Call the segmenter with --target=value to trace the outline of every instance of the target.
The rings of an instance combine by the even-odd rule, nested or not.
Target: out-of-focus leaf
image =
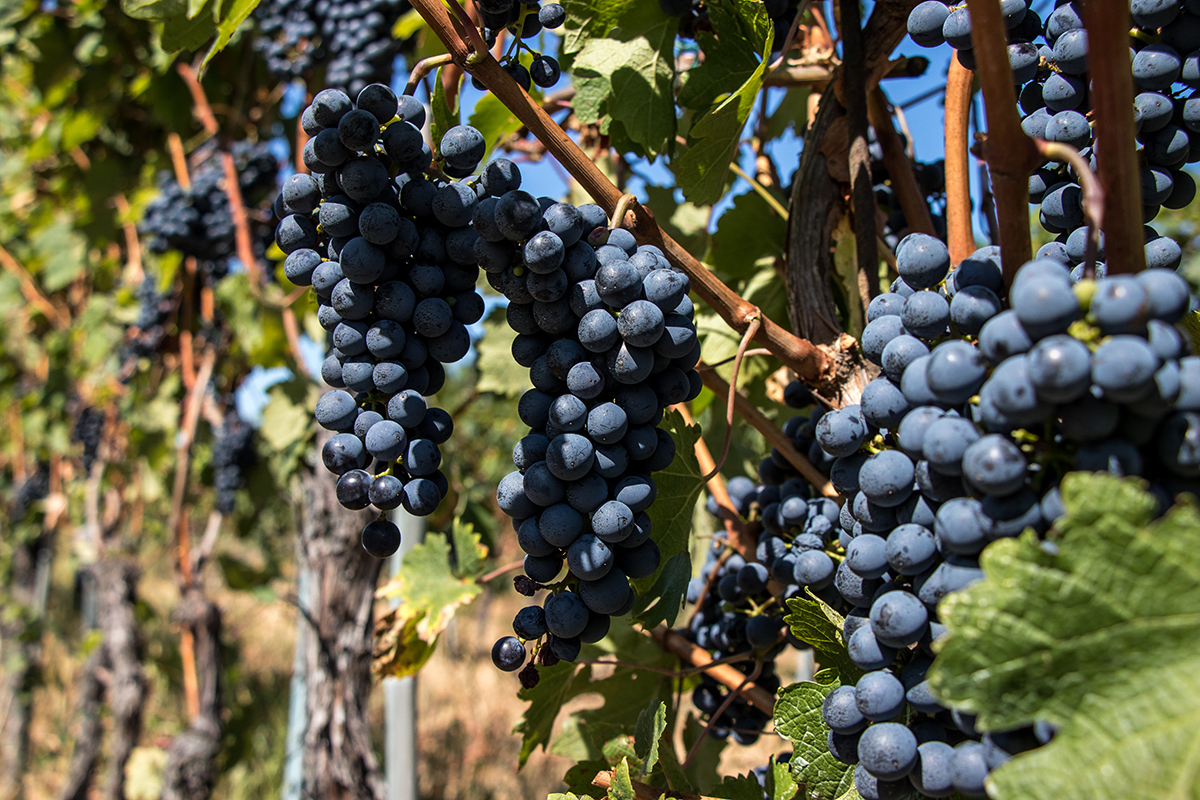
[[[651,771],[658,762],[659,742],[667,728],[665,702],[653,702],[639,714],[635,729],[635,753],[644,761],[639,774],[644,775]],[[668,746],[673,746],[668,742]]]
[[[239,27],[243,23],[259,4],[260,0],[232,0],[228,7],[222,6],[223,17],[217,25],[217,36],[207,52],[201,65],[201,72],[205,69],[213,57],[218,53],[223,50]]]
[[[443,82],[443,74],[444,68],[440,68],[436,74],[434,82],[434,91],[430,103],[432,112],[431,129],[431,136],[436,155],[440,155],[440,141],[447,131],[460,124],[460,116],[457,94],[453,106],[448,100]]]
[[[476,362],[480,375],[477,388],[481,392],[490,392],[504,396],[518,397],[530,388],[528,371],[515,362],[511,353],[512,344],[517,334],[507,325],[504,309],[496,309],[483,322],[484,334],[476,346],[478,355]]]

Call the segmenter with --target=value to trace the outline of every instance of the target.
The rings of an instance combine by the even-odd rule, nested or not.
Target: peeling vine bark
[[[336,500],[334,480],[320,468],[305,474],[303,481],[303,519],[300,527],[301,559],[312,575],[310,596],[299,598],[313,635],[306,638],[307,726],[304,738],[302,797],[323,800],[350,798],[385,800],[384,774],[372,748],[367,704],[372,684],[371,672],[374,632],[374,596],[383,561],[369,557],[360,544],[361,529],[372,516],[369,512],[349,513]],[[325,438],[318,437],[318,448]]]

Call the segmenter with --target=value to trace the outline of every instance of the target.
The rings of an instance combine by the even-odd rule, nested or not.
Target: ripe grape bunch
[[[543,88],[550,88],[557,83],[561,75],[561,67],[555,58],[533,50],[524,42],[539,35],[544,30],[552,30],[563,26],[567,15],[564,6],[557,2],[550,2],[540,5],[540,0],[477,0],[485,27],[485,38],[490,47],[494,45],[501,30],[507,29],[513,36],[512,43],[500,62],[506,71],[528,92],[534,84]],[[520,63],[519,56],[522,48],[530,53],[532,60],[528,68]],[[478,80],[473,78],[473,86],[481,91],[485,88]]]
[[[227,515],[234,511],[236,502],[236,492],[245,486],[245,472],[257,461],[254,446],[254,428],[240,418],[235,408],[230,408],[226,413],[213,446],[213,480],[216,491],[216,508],[219,513]]]
[[[428,407],[425,397],[435,394],[445,382],[444,364],[461,360],[471,347],[467,326],[482,318],[485,304],[474,288],[479,272],[473,249],[478,236],[470,223],[480,196],[488,197],[487,179],[457,181],[425,178],[433,156],[421,133],[425,108],[411,96],[398,97],[384,85],[371,84],[353,102],[340,90],[322,90],[301,117],[310,136],[302,155],[312,174],[295,174],[284,183],[281,199],[285,215],[276,230],[277,244],[287,255],[283,271],[295,285],[312,286],[319,302],[318,320],[331,335],[333,349],[321,368],[324,381],[335,389],[319,399],[315,411],[318,424],[335,433],[322,448],[325,466],[339,476],[336,495],[344,507],[357,510],[372,505],[382,512],[402,506],[410,513],[424,517],[435,510],[448,490],[438,446],[449,439],[454,425],[447,411]],[[471,127],[448,130],[440,145],[443,171],[459,176],[471,175],[484,154],[484,137]],[[363,529],[363,546],[375,557],[387,557],[399,547],[399,529],[381,515]]]
[[[946,245],[924,234],[911,234],[896,251],[900,280],[871,303],[861,344],[865,356],[883,369],[864,389],[860,404],[825,413],[816,429],[817,442],[835,460],[830,479],[847,500],[842,519],[844,557],[833,584],[850,607],[844,631],[850,659],[867,673],[856,685],[837,688],[824,704],[831,754],[856,766],[857,788],[865,799],[897,796],[914,788],[926,796],[982,796],[985,774],[1013,754],[1047,742],[1052,731],[1046,725],[979,736],[971,717],[942,708],[933,698],[924,677],[943,627],[938,620],[938,601],[981,578],[978,556],[990,542],[1030,529],[1043,534],[1063,512],[1057,486],[1067,470],[1100,471],[1146,478],[1166,509],[1177,494],[1200,489],[1200,358],[1189,355],[1188,338],[1176,325],[1195,302],[1184,279],[1169,269],[1091,279],[1076,279],[1062,262],[1045,258],[1029,261],[1015,275],[1004,307],[998,250],[986,247],[951,270]]]
[[[1161,208],[1185,208],[1196,196],[1195,180],[1182,167],[1200,159],[1200,97],[1193,90],[1200,88],[1200,16],[1193,15],[1182,2],[1131,0],[1130,9],[1135,26],[1129,38],[1132,75],[1137,91],[1135,106],[1144,223],[1153,220]],[[1010,64],[1018,90],[1023,129],[1029,136],[1068,144],[1081,152],[1095,170],[1088,67],[1088,45],[1079,2],[1059,3],[1044,21],[1021,0],[1006,0],[1002,5],[1008,30]],[[1066,165],[1050,164],[1036,171],[1029,180],[1030,203],[1039,205],[1039,222],[1056,237],[1037,252],[1082,271],[1087,239],[1079,177]],[[907,27],[915,43],[930,47],[949,41],[965,65],[973,68],[970,17],[965,6],[949,8],[938,0],[925,0],[911,12]],[[1149,268],[1177,269],[1183,252],[1177,242],[1145,227],[1146,262]],[[1097,258],[1105,259],[1102,240]],[[1104,275],[1104,263],[1095,268]]]
[[[760,484],[740,475],[730,479],[726,487],[733,509],[748,525],[757,525],[757,540],[752,560],[735,551],[723,530],[717,533],[699,575],[690,582],[686,599],[696,607],[682,635],[720,660],[755,651],[763,663],[756,684],[772,692],[779,686],[773,662],[786,645],[805,648],[782,624],[787,600],[803,595],[806,587],[838,611],[845,604],[831,585],[836,565],[830,554],[835,547],[840,512],[837,503],[827,497],[813,496],[813,489],[777,449],[758,465]],[[710,720],[717,715],[708,735],[722,739],[730,736],[741,745],[754,744],[768,717],[737,696],[724,711],[720,711],[730,693],[706,674],[691,696],[696,707]],[[814,462],[827,471],[832,462],[818,447],[813,434],[823,412],[815,408],[811,414],[789,418],[783,430],[798,451],[812,454]],[[815,398],[803,384],[794,381],[784,389],[784,402],[796,409],[811,407]],[[714,495],[707,500],[708,513],[719,519],[730,511],[721,509]],[[732,666],[751,675],[756,661],[733,661]]]
[[[370,83],[391,83],[394,58],[404,48],[405,41],[392,37],[392,30],[400,16],[412,8],[407,0],[263,0],[256,9],[259,32],[254,41],[254,48],[263,54],[268,70],[283,79],[298,79],[322,64],[326,66],[324,82],[327,87],[343,89],[354,96]]]
[[[687,276],[671,267],[655,245],[637,245],[633,235],[621,228],[609,229],[604,211],[591,203],[578,207],[521,192],[519,171],[503,158],[486,166],[483,180],[506,190],[480,202],[475,211],[476,255],[491,285],[508,298],[507,321],[517,335],[511,348],[515,361],[528,369],[533,386],[518,402],[518,416],[531,430],[513,449],[514,470],[498,486],[499,507],[513,519],[525,557],[527,595],[539,587],[551,589],[543,605],[524,608],[513,623],[517,636],[500,639],[492,654],[497,666],[510,672],[520,668],[527,656],[521,640],[546,640],[536,646],[543,662],[576,660],[582,643],[598,642],[609,629],[610,617],[628,614],[636,599],[628,580],[652,576],[661,561],[647,512],[657,493],[651,473],[667,468],[675,457],[674,439],[658,426],[666,406],[694,399],[703,387],[695,368],[700,357]],[[565,560],[569,573],[555,584]],[[537,676],[532,664],[524,680]]]
[[[228,273],[228,262],[235,254],[235,224],[225,185],[224,166],[215,146],[210,146],[202,155],[202,159],[190,176],[190,187],[184,188],[172,173],[165,171],[158,176],[158,196],[147,205],[138,231],[148,237],[147,247],[153,252],[161,254],[171,249],[197,259],[202,272],[217,281]],[[233,143],[231,148],[243,200],[248,208],[255,208],[277,185],[278,161],[264,143],[242,141]],[[249,220],[256,257],[261,257],[270,241],[270,226],[265,219],[251,214]]]

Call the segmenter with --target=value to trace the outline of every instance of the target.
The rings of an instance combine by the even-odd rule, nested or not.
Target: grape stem
[[[51,303],[47,297],[41,292],[32,276],[26,269],[7,249],[0,245],[0,264],[18,280],[22,294],[28,303],[39,311],[58,329],[67,329],[70,325],[70,320],[67,315]]]
[[[731,444],[737,394],[737,384],[741,365],[750,341],[759,328],[761,318],[756,316],[751,321],[741,340],[734,360],[730,383],[730,390],[727,396],[726,429],[721,454],[714,464],[710,473],[704,476],[703,480],[707,481],[718,474],[724,464],[729,452]]]
[[[475,579],[476,583],[482,585],[487,583],[509,572],[515,571],[523,566],[524,562],[522,559],[499,567]]]
[[[1084,273],[1086,277],[1094,277],[1099,238],[1103,223],[1106,196],[1104,190],[1088,162],[1075,148],[1063,142],[1050,142],[1040,139],[1034,140],[1040,154],[1050,160],[1067,163],[1075,171],[1083,193],[1083,207],[1088,229],[1084,263]]]
[[[1095,130],[1095,148],[1100,184],[1104,191],[1105,250],[1108,273],[1137,273],[1145,268],[1142,199],[1137,145],[1134,129],[1134,88],[1129,62],[1123,55],[1129,51],[1130,5],[1122,0],[1085,0],[1082,4],[1083,18],[1091,54],[1088,63]]]
[[[671,798],[675,800],[718,800],[714,798],[680,791],[662,789],[631,779],[630,782],[634,792],[634,800],[659,800],[664,797]],[[606,770],[598,773],[591,783],[607,792],[612,787],[614,770]]]
[[[760,656],[756,661],[754,670],[744,678],[742,682],[728,694],[722,703],[710,717],[702,734],[696,738],[681,766],[685,771],[694,758],[700,746],[708,737],[709,733],[716,725],[717,721],[739,695],[744,687],[752,685],[762,672],[763,661]],[[853,3],[857,0],[848,0]]]
[[[956,57],[951,57],[947,79],[945,99],[945,179],[947,236],[951,262],[955,266],[975,251],[975,244],[971,224],[971,203],[969,183],[969,121],[974,74],[960,63]]]
[[[640,205],[635,195],[631,194],[623,194],[618,200],[612,214],[611,221],[611,229],[622,228],[626,228],[626,217],[628,212],[634,210],[634,216],[633,225],[636,226],[636,210]]]
[[[727,543],[745,556],[753,558],[756,542],[756,536],[740,518],[728,494],[724,481],[718,472],[708,479],[707,485],[717,504],[719,517],[724,523],[728,539]],[[712,472],[715,462],[702,434],[697,439],[694,449],[699,468],[705,472]],[[691,426],[696,423],[686,404],[680,403],[671,407],[679,412],[687,425]]]
[[[651,631],[650,635],[665,649],[695,667],[702,668],[711,677],[728,688],[738,690],[747,701],[767,714],[773,714],[774,706],[774,694],[747,680],[747,676],[728,664],[716,662],[706,650],[689,641],[681,634],[667,627],[659,627]]]
[[[988,133],[983,145],[993,186],[1001,249],[1001,259],[1005,285],[1009,285],[1018,270],[1031,256],[1028,192],[1028,177],[1043,162],[1037,148],[1021,126],[1008,51],[1006,28],[999,4],[993,0],[968,0],[976,61],[985,104]]]
[[[839,496],[827,477],[822,474],[806,457],[798,452],[786,435],[746,398],[738,392],[733,392],[736,412],[769,441],[822,495],[837,500]],[[730,386],[711,368],[702,362],[697,367],[705,385],[722,399],[728,399],[731,393]]]
[[[613,212],[622,193],[551,117],[531,99],[489,53],[470,50],[457,23],[441,0],[414,0],[413,5],[460,65],[481,81],[546,147],[607,213]],[[649,210],[642,208],[633,231],[639,240],[659,246],[673,266],[687,274],[697,295],[715,310],[735,330],[743,332],[759,310],[721,282],[713,273],[657,226]],[[808,382],[820,385],[833,379],[833,360],[819,348],[764,317],[758,335],[759,340]],[[458,15],[464,13],[456,0],[448,3]]]
[[[453,57],[447,53],[422,59],[414,65],[409,77],[404,91],[405,95],[413,95],[420,82],[435,68],[453,63]]]

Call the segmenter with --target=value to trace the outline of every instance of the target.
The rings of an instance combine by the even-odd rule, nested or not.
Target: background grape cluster
[[[284,79],[304,78],[314,69],[325,65],[324,85],[356,95],[370,83],[391,83],[395,58],[405,47],[408,41],[392,37],[392,30],[400,16],[412,8],[407,0],[262,0],[255,12],[259,30],[254,44],[272,74]]]
[[[225,185],[225,173],[221,158],[215,145],[209,145],[192,158],[200,163],[190,170],[190,188],[184,189],[172,172],[162,171],[158,178],[158,194],[145,208],[139,230],[146,238],[147,246],[152,252],[161,253],[171,250],[196,258],[202,273],[217,281],[228,273],[230,259],[235,257],[235,225]],[[271,227],[266,219],[252,210],[277,187],[279,163],[266,144],[261,142],[239,141],[231,146],[243,200],[250,211],[248,221],[256,257],[261,258],[271,240]]]
[[[332,350],[322,366],[322,378],[335,389],[317,401],[317,423],[334,433],[321,450],[326,468],[338,475],[338,500],[349,509],[402,507],[419,517],[433,513],[448,490],[438,446],[449,439],[454,425],[448,412],[427,406],[425,396],[435,394],[445,382],[444,364],[461,360],[471,347],[467,326],[481,320],[485,304],[474,288],[478,275],[471,218],[484,182],[429,180],[422,171],[432,166],[432,154],[421,134],[425,108],[410,96],[397,97],[386,85],[370,84],[353,101],[341,90],[323,90],[301,116],[309,137],[302,155],[311,174],[297,174],[286,180],[280,198],[285,215],[276,230],[276,242],[287,256],[283,271],[294,284],[312,287],[319,301],[318,320],[329,333]],[[441,144],[441,164],[448,173],[470,175],[483,157],[483,137],[472,128],[460,127],[448,131]],[[382,516],[363,530],[363,545],[373,555],[384,558],[399,547],[399,530]]]
[[[658,426],[667,406],[696,398],[703,385],[695,369],[700,357],[687,276],[671,267],[657,246],[638,244],[628,230],[608,228],[604,211],[591,203],[578,208],[520,191],[520,174],[511,162],[497,159],[484,169],[484,180],[504,180],[505,194],[479,202],[474,220],[479,262],[492,286],[509,300],[505,318],[517,335],[511,347],[515,361],[528,369],[533,387],[518,401],[518,417],[532,430],[514,447],[514,470],[501,480],[497,491],[500,508],[512,518],[525,554],[526,591],[555,581],[566,562],[568,576],[552,586],[543,606],[523,608],[514,621],[516,636],[497,641],[493,659],[501,669],[518,670],[527,655],[520,640],[535,641],[544,658],[574,661],[582,643],[599,641],[608,630],[610,617],[627,614],[636,599],[628,580],[649,577],[659,568],[660,557],[647,512],[657,495],[652,473],[667,468],[676,456],[673,438]],[[527,682],[537,673],[523,673]]]

